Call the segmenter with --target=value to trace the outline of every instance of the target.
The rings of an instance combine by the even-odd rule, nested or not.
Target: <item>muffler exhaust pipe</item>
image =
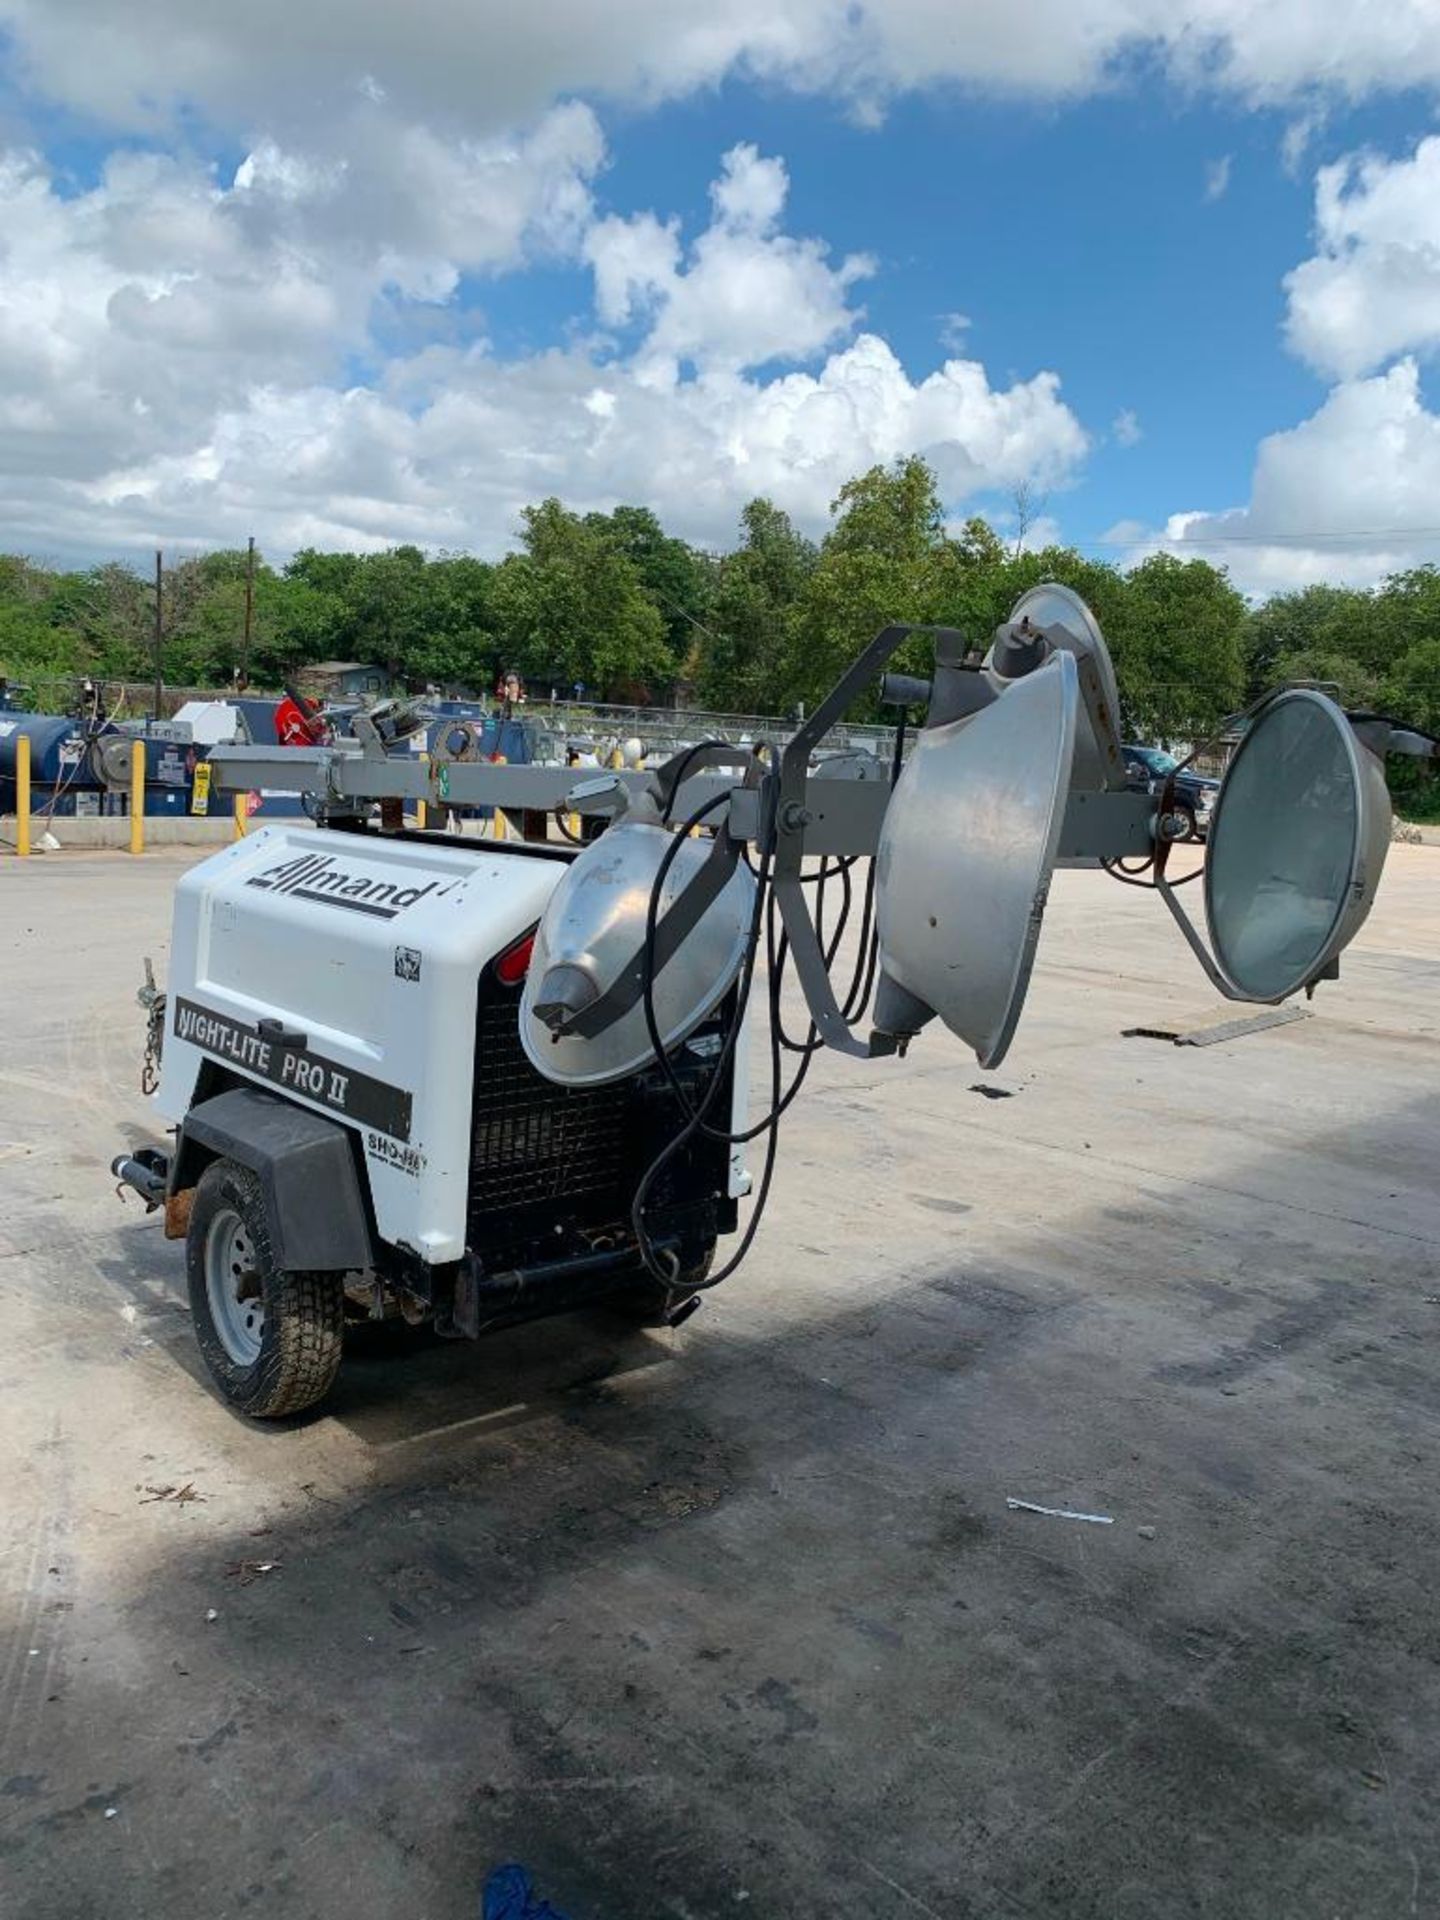
[[[148,1211],[164,1205],[168,1180],[168,1163],[163,1156],[152,1150],[142,1149],[138,1156],[119,1156],[111,1164],[111,1174],[121,1186],[128,1186],[137,1192],[146,1203]]]

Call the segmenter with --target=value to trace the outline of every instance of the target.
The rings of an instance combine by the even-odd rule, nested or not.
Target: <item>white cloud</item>
[[[993,524],[1003,543],[1012,552],[1037,552],[1063,543],[1063,533],[1059,520],[1047,513],[1040,513],[1021,528],[1015,513],[1003,512],[993,515]]]
[[[495,553],[512,544],[520,507],[554,490],[582,511],[632,501],[653,503],[672,530],[701,542],[729,542],[741,503],[764,491],[817,532],[841,483],[863,467],[919,449],[935,464],[947,501],[1015,485],[1032,474],[1063,482],[1085,452],[1085,435],[1061,401],[1053,374],[996,391],[977,364],[953,361],[921,381],[911,381],[884,340],[864,334],[813,372],[795,372],[765,385],[726,370],[662,390],[644,380],[639,364],[601,364],[579,349],[506,363],[479,349],[436,348],[396,368],[379,390],[258,389],[211,421],[203,441],[88,481],[0,499],[0,516],[44,545],[45,529],[87,543],[99,522],[114,545],[234,540],[252,529],[272,552],[311,542],[362,549],[405,539]]]
[[[1296,353],[1337,382],[1312,417],[1260,441],[1247,506],[1171,514],[1160,532],[1125,523],[1110,535],[1135,558],[1166,548],[1203,556],[1227,567],[1246,590],[1257,595],[1325,581],[1367,585],[1405,567],[1440,561],[1440,416],[1425,407],[1417,357],[1440,348],[1440,137],[1431,136],[1399,161],[1362,153],[1319,168],[1316,180],[1316,254],[1287,275],[1287,342]]]
[[[555,491],[580,508],[648,500],[679,533],[717,543],[730,539],[743,500],[766,491],[817,531],[840,484],[862,467],[917,450],[933,460],[948,502],[1029,479],[1045,487],[1071,479],[1088,443],[1051,372],[996,389],[976,361],[957,358],[914,380],[848,299],[868,261],[831,262],[823,243],[781,231],[785,167],[743,146],[724,158],[711,224],[686,247],[677,224],[650,214],[594,220],[574,244],[593,267],[599,319],[637,329],[623,353],[603,337],[507,362],[482,343],[422,342],[390,359],[370,389],[342,385],[340,357],[367,354],[376,301],[403,315],[419,300],[446,301],[457,272],[564,241],[571,202],[586,205],[597,150],[583,121],[548,117],[505,158],[420,144],[416,151],[469,196],[475,219],[405,235],[354,174],[275,147],[256,147],[228,187],[180,161],[116,159],[93,191],[65,200],[33,156],[0,167],[0,517],[10,541],[43,552],[230,543],[253,531],[276,554],[310,542],[361,548],[406,539],[496,553],[512,541],[520,506]],[[516,201],[507,220],[485,216],[489,169],[513,166]],[[779,360],[791,369],[764,380],[753,370]]]
[[[739,501],[763,487],[816,527],[836,484],[859,466],[917,448],[933,458],[952,504],[979,490],[1066,483],[1087,443],[1051,372],[998,388],[960,347],[959,316],[943,338],[956,357],[917,381],[864,325],[857,291],[876,265],[782,229],[788,181],[783,161],[737,146],[713,188],[711,224],[690,241],[664,213],[595,214],[605,144],[594,108],[567,95],[644,105],[738,77],[829,95],[872,122],[896,94],[951,85],[1002,95],[1063,99],[1123,84],[1132,67],[1163,68],[1181,85],[1316,118],[1333,99],[1440,84],[1440,9],[1433,0],[1267,0],[964,0],[622,0],[552,0],[525,10],[487,0],[250,1],[246,8],[204,0],[0,0],[0,48],[12,104],[58,103],[67,119],[177,147],[175,156],[118,147],[87,191],[63,190],[33,153],[0,153],[0,511],[12,539],[75,551],[123,541],[234,539],[253,529],[279,551],[301,539],[374,544],[399,537],[500,547],[522,502],[554,489],[583,502],[649,498],[698,538],[726,538]],[[1377,177],[1358,173],[1336,185],[1334,226],[1292,287],[1292,334],[1319,363],[1350,373],[1427,344],[1428,265],[1415,254],[1397,267]],[[510,271],[547,256],[586,261],[594,274],[595,310],[574,322],[625,331],[509,363],[464,338],[482,322],[458,297],[467,277]],[[1383,266],[1404,295],[1401,320],[1355,289]],[[227,178],[195,159],[196,128],[244,162]],[[373,388],[350,387],[356,365],[379,368]]]
[[[564,107],[509,140],[440,147],[424,129],[399,130],[398,166],[380,170],[392,183],[409,169],[406,188],[384,196],[372,151],[342,164],[261,142],[241,163],[228,187],[196,163],[153,153],[117,150],[90,191],[67,197],[35,153],[0,153],[0,470],[23,489],[31,476],[88,482],[194,445],[218,413],[242,404],[258,386],[279,392],[338,374],[349,356],[368,353],[377,302],[448,300],[462,271],[491,271],[567,243],[575,223],[588,216],[588,182],[604,152],[598,125],[587,108]],[[435,209],[417,216],[413,201],[434,194]]]
[[[1297,179],[1312,142],[1323,126],[1325,115],[1318,110],[1312,110],[1301,114],[1289,123],[1282,137],[1281,146],[1282,169],[1288,177]]]
[[[1206,164],[1203,199],[1208,203],[1216,202],[1224,196],[1229,187],[1232,168],[1232,156],[1228,154]]]
[[[1292,348],[1323,373],[1351,378],[1405,351],[1432,352],[1440,347],[1440,135],[1421,140],[1410,158],[1390,161],[1376,155],[1352,155],[1318,171],[1316,193],[1317,254],[1288,275],[1287,335]]]
[[[776,230],[789,188],[784,162],[761,156],[753,146],[741,143],[722,158],[722,173],[712,189],[713,221],[682,262],[677,229],[650,213],[598,223],[587,238],[586,251],[596,272],[597,304],[603,319],[626,320],[638,310],[648,311],[651,323],[644,356],[649,380],[662,385],[672,382],[681,363],[735,370],[758,367],[774,360],[805,360],[852,331],[858,316],[849,303],[849,288],[875,271],[869,257],[853,255],[832,268],[823,241],[792,237]]]
[[[858,316],[849,306],[849,288],[875,270],[867,256],[853,256],[832,268],[822,241],[794,238],[776,230],[789,188],[784,161],[761,156],[755,147],[741,143],[722,158],[722,172],[712,189],[713,220],[685,257],[676,221],[661,222],[653,212],[598,221],[585,238],[585,254],[595,272],[598,313],[614,325],[645,314],[650,326],[645,352],[648,379],[662,385],[672,381],[681,362],[734,368],[756,367],[777,359],[806,359],[851,331]]]
[[[685,94],[735,74],[844,97],[870,115],[895,93],[950,83],[1023,96],[1072,97],[1112,84],[1134,62],[1158,63],[1185,86],[1266,102],[1307,102],[1318,93],[1356,99],[1376,90],[1440,85],[1440,14],[1431,0],[1389,0],[1362,9],[1344,0],[1053,0],[966,0],[740,0],[717,9],[711,0],[553,0],[523,9],[489,0],[331,0],[324,6],[285,0],[129,0],[0,0],[0,19],[34,88],[112,124],[149,131],[195,111],[217,123],[293,137],[363,101],[447,131],[489,132],[542,112],[556,96],[582,91],[643,102]]]
[[[609,325],[624,325],[672,288],[678,276],[680,256],[679,224],[674,220],[662,222],[652,213],[642,213],[627,219],[612,215],[594,223],[584,241],[584,254],[595,276],[597,310],[601,319]]]
[[[1132,527],[1112,531],[1112,538],[1131,540],[1131,559],[1168,547],[1227,566],[1240,586],[1257,595],[1321,581],[1367,585],[1400,568],[1440,558],[1440,417],[1424,407],[1415,362],[1405,359],[1382,375],[1340,383],[1315,414],[1295,428],[1267,436],[1258,449],[1248,505],[1217,512],[1184,512],[1170,515],[1163,532],[1142,535]]]
[[[1134,409],[1125,408],[1118,413],[1112,423],[1111,431],[1117,444],[1125,448],[1134,447],[1143,437],[1143,430]]]
[[[789,189],[788,173],[782,159],[761,156],[753,144],[741,143],[723,157],[721,177],[710,188],[717,227],[735,233],[751,232],[763,236],[774,230],[784,209]]]

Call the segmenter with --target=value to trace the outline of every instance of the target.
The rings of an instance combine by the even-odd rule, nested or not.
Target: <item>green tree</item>
[[[1274,597],[1250,614],[1246,639],[1247,698],[1252,700],[1289,678],[1341,683],[1347,699],[1368,697],[1364,689],[1373,689],[1376,675],[1393,644],[1385,639],[1385,615],[1378,596],[1361,590],[1319,584]]]
[[[604,524],[589,523],[552,499],[524,510],[523,553],[508,555],[492,574],[492,605],[506,666],[515,666],[533,682],[565,690],[580,683],[593,692],[632,696],[665,683],[673,670],[661,614],[645,590],[638,569]]]
[[[1144,737],[1175,742],[1199,742],[1242,705],[1245,685],[1246,603],[1221,571],[1201,559],[1184,560],[1165,553],[1150,556],[1124,578],[1121,621],[1117,635],[1116,662],[1127,723]]]
[[[1395,594],[1391,610],[1398,616],[1396,624],[1409,641],[1391,664],[1378,690],[1377,707],[1401,720],[1440,735],[1440,617],[1440,576],[1432,569],[1424,569],[1424,580],[1408,574],[1387,585],[1387,595]],[[1398,810],[1406,817],[1433,820],[1440,816],[1440,781],[1433,764],[1399,756],[1391,756],[1386,769]]]
[[[426,678],[439,685],[474,692],[483,690],[494,675],[496,642],[492,587],[494,567],[467,554],[441,554],[428,568],[429,621],[427,635],[417,661]]]
[[[988,563],[989,551],[976,536],[965,546],[948,538],[935,475],[922,459],[914,457],[872,469],[845,484],[831,507],[834,519],[790,626],[782,674],[785,698],[812,704],[829,688],[863,645],[882,627],[892,622],[945,623],[969,570]],[[928,647],[918,643],[897,656],[896,666],[924,669],[930,656]]]
[[[713,569],[707,558],[680,539],[666,534],[655,514],[647,508],[621,504],[610,515],[588,514],[584,523],[605,538],[632,563],[645,590],[661,615],[673,673],[682,671],[702,631],[713,588]]]
[[[790,622],[817,560],[815,545],[794,529],[789,517],[766,498],[755,498],[741,512],[742,544],[719,563],[704,634],[695,658],[698,693],[703,702],[722,711],[755,712],[773,711],[780,697],[779,668],[787,649]]]
[[[413,544],[365,555],[320,553],[310,548],[297,553],[285,571],[284,592],[276,596],[276,645],[290,669],[324,658],[353,659],[382,666],[397,680],[477,687],[489,680],[495,643],[491,593],[493,567],[466,554],[442,554],[431,561]]]

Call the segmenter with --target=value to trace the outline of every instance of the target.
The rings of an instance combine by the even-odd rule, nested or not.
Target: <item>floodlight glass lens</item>
[[[1231,981],[1248,997],[1273,1000],[1296,990],[1313,976],[1331,942],[1354,878],[1359,830],[1359,795],[1354,760],[1342,718],[1316,700],[1285,699],[1259,715],[1238,750],[1215,812],[1207,859],[1206,888],[1209,920],[1218,958]]]

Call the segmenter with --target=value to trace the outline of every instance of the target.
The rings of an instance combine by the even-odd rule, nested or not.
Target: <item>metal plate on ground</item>
[[[1275,1027],[1311,1018],[1311,1010],[1303,1007],[1284,1006],[1267,1009],[1254,1015],[1227,1019],[1208,1025],[1186,1029],[1169,1025],[1136,1026],[1122,1030],[1121,1037],[1134,1037],[1166,1041],[1178,1046],[1208,1046],[1240,1038]]]
[[[1272,1028],[1312,1018],[1311,1010],[1305,1007],[1283,1006],[1268,1009],[1252,1016],[1236,1018],[1179,1033],[1175,1039],[1175,1045],[1202,1047],[1237,1039]]]

